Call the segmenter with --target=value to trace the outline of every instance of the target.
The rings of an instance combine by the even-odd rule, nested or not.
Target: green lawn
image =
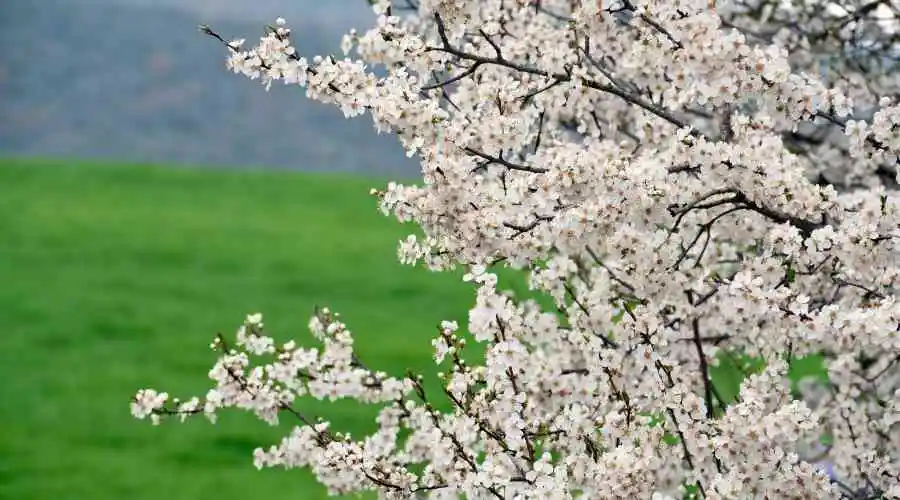
[[[281,340],[310,338],[305,326],[315,305],[326,305],[341,313],[356,336],[360,352],[369,365],[400,375],[406,368],[421,370],[430,367],[430,340],[440,319],[463,320],[474,295],[457,277],[403,266],[396,262],[396,242],[412,230],[380,214],[368,190],[385,182],[351,177],[278,172],[183,169],[9,160],[0,162],[0,318],[0,378],[0,499],[177,499],[318,498],[325,493],[305,471],[257,471],[252,465],[252,449],[274,442],[285,433],[241,413],[227,413],[215,427],[201,419],[187,424],[170,423],[158,429],[129,417],[128,400],[138,388],[151,387],[182,396],[201,395],[211,386],[205,375],[216,358],[207,346],[217,331],[230,337],[248,312],[262,311],[268,328]],[[374,429],[374,408],[361,412],[356,404],[315,404],[303,404],[307,413],[331,417],[337,428],[358,433]]]
[[[367,190],[385,182],[346,176],[263,171],[203,170],[16,160],[0,161],[0,343],[0,499],[177,499],[320,498],[325,494],[306,471],[256,470],[252,465],[252,449],[278,441],[287,428],[274,429],[246,414],[226,413],[215,427],[204,420],[155,428],[130,417],[128,403],[137,388],[152,387],[180,396],[202,395],[211,386],[205,375],[216,358],[207,345],[218,331],[230,338],[247,313],[262,311],[268,328],[280,340],[312,341],[305,327],[315,305],[326,305],[341,313],[356,336],[359,351],[367,365],[401,376],[406,369],[433,374],[430,340],[440,319],[464,320],[474,298],[471,285],[460,282],[458,274],[436,274],[396,263],[396,242],[413,229],[381,215]],[[307,401],[301,407],[307,413],[332,419],[336,429],[360,434],[374,430],[375,408],[360,408],[356,403],[329,404]],[[719,369],[716,384],[727,398],[734,394],[739,378],[734,370]]]

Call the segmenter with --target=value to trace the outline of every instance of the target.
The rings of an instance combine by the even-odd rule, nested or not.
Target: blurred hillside
[[[376,135],[367,116],[347,121],[337,109],[307,100],[300,88],[274,85],[268,94],[258,83],[228,73],[224,65],[224,47],[196,32],[197,24],[209,24],[225,36],[247,38],[249,43],[261,34],[264,24],[281,15],[290,22],[299,51],[307,56],[339,52],[340,36],[351,27],[366,28],[374,18],[365,0],[96,0],[3,0],[0,4],[0,155],[32,155],[229,166],[253,166],[362,172],[381,175],[415,174],[416,166],[391,137]]]

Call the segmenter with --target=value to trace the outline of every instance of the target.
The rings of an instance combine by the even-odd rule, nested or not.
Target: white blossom
[[[245,409],[271,425],[287,417],[297,425],[280,443],[253,453],[256,467],[308,467],[333,494],[375,490],[384,498],[618,499],[623,498],[897,498],[900,494],[900,312],[896,297],[900,273],[900,204],[895,187],[900,177],[900,118],[895,9],[861,3],[679,0],[584,1],[466,0],[375,1],[375,27],[342,38],[344,57],[301,57],[282,18],[249,50],[241,39],[226,43],[228,69],[269,86],[276,81],[304,87],[308,98],[338,107],[347,117],[370,116],[377,131],[393,133],[409,155],[421,158],[422,183],[373,189],[380,210],[421,230],[398,243],[398,260],[442,272],[460,267],[476,294],[465,325],[445,320],[429,335],[444,392],[430,393],[420,375],[379,372],[357,356],[350,330],[332,310],[318,309],[308,325],[319,346],[278,345],[265,331],[260,313],[248,315],[232,343],[218,336],[211,346],[220,354],[209,374],[214,386],[205,397],[167,404],[169,395],[145,389],[135,395],[131,412],[138,418],[202,414],[213,421],[221,408]],[[300,397],[382,404],[376,433],[361,438],[346,436],[298,410]],[[548,300],[542,304],[498,289],[501,264],[526,274],[530,289]],[[727,362],[743,379],[738,396],[730,398],[711,374]],[[801,359],[822,359],[821,379],[790,380],[792,368]],[[478,342],[485,362],[465,359],[466,341]],[[446,395],[453,410],[440,413],[432,403]]]

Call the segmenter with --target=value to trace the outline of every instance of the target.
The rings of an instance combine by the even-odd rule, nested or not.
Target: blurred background
[[[417,173],[415,161],[407,159],[394,138],[376,135],[368,116],[347,121],[337,109],[307,100],[302,88],[275,84],[269,93],[258,83],[228,72],[225,66],[226,48],[196,30],[198,24],[207,24],[227,38],[247,38],[248,48],[278,16],[288,19],[298,51],[306,56],[339,54],[340,37],[351,28],[366,29],[375,18],[365,0],[1,0],[0,11],[0,154],[89,158],[246,167],[271,167],[320,171],[340,171],[409,176]]]
[[[351,27],[367,28],[375,19],[364,0],[0,0],[0,429],[0,500],[160,500],[277,498],[324,499],[325,491],[307,471],[256,470],[251,463],[254,448],[275,444],[297,423],[289,420],[272,429],[250,415],[227,411],[216,425],[200,420],[156,428],[130,417],[129,401],[138,389],[152,387],[180,397],[203,396],[212,384],[205,376],[217,357],[207,346],[218,332],[230,339],[248,313],[263,312],[268,330],[280,343],[295,338],[301,345],[316,346],[305,325],[317,305],[339,311],[355,335],[359,355],[372,367],[401,377],[406,369],[434,374],[429,341],[441,319],[464,321],[472,293],[454,274],[439,275],[396,263],[396,243],[414,230],[380,214],[369,188],[383,187],[389,179],[417,178],[417,168],[392,137],[376,135],[369,116],[347,121],[337,109],[307,100],[301,88],[274,85],[268,94],[260,84],[226,71],[226,49],[196,29],[206,23],[225,36],[255,40],[279,15],[290,21],[296,46],[306,55],[339,53],[340,36]],[[336,429],[359,435],[375,430],[376,407],[302,400],[296,408],[307,415],[331,419]]]

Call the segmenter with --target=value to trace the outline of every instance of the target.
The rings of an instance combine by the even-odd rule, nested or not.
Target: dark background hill
[[[224,65],[225,49],[196,31],[197,24],[209,24],[225,36],[256,41],[265,24],[282,15],[290,22],[299,51],[305,55],[339,53],[340,36],[351,27],[366,28],[375,19],[365,0],[4,0],[0,3],[0,154],[215,165],[349,171],[391,175],[415,174],[417,164],[406,158],[393,137],[376,135],[368,116],[348,120],[335,108],[307,100],[302,89],[275,84],[268,94],[259,83],[228,73]]]

